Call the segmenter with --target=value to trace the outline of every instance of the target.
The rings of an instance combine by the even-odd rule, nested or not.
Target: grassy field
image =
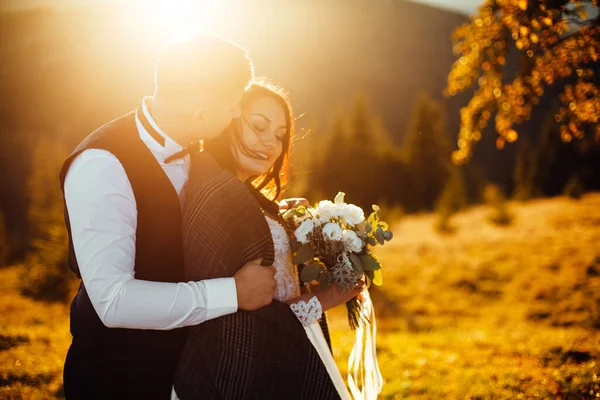
[[[487,222],[490,210],[483,206],[459,214],[452,221],[457,231],[452,235],[439,235],[432,229],[436,221],[433,215],[409,216],[392,225],[395,240],[381,248],[378,253],[384,264],[384,287],[372,292],[377,309],[379,362],[385,381],[381,399],[600,399],[600,194],[591,194],[578,201],[562,198],[508,204],[516,219],[510,227],[495,227]],[[14,288],[18,275],[15,267],[6,267],[0,272],[0,399],[49,399],[62,397],[62,366],[70,338],[68,331],[68,305],[35,302],[19,296]],[[353,339],[345,319],[345,308],[330,312],[335,356],[344,371]]]

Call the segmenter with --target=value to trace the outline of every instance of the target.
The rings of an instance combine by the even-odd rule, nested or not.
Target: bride
[[[203,323],[190,329],[174,380],[174,399],[351,399],[332,355],[324,316],[325,311],[349,300],[362,291],[362,283],[354,290],[342,291],[334,285],[324,292],[309,291],[299,284],[298,272],[292,263],[288,233],[279,215],[278,199],[289,174],[289,154],[294,128],[292,109],[287,98],[279,88],[263,83],[254,83],[246,92],[241,103],[241,114],[220,137],[204,143],[204,151],[193,155],[189,181],[183,201],[183,225],[186,280],[197,280],[230,276],[246,262],[260,257],[265,268],[274,268],[276,284],[274,299],[270,305],[256,311],[242,311]]]

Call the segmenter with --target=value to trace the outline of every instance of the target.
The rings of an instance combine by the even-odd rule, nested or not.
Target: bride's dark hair
[[[282,139],[282,152],[271,168],[267,173],[260,176],[250,178],[248,182],[270,200],[275,201],[279,198],[288,181],[290,148],[293,139],[294,127],[293,111],[288,97],[283,89],[265,80],[255,80],[249,87],[244,94],[240,103],[242,113],[257,99],[264,96],[272,97],[284,109],[286,121],[286,132]],[[243,141],[242,123],[240,118],[235,118],[220,136],[204,142],[204,151],[209,152],[222,167],[231,170],[235,175],[237,166],[233,153],[232,145],[236,145],[246,154],[249,150]]]

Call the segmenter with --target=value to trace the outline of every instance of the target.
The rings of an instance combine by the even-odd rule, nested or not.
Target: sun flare
[[[221,20],[221,7],[218,0],[151,0],[143,3],[148,13],[150,19],[156,24],[173,31],[210,30]]]

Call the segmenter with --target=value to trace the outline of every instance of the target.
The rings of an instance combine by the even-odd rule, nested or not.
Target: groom
[[[60,177],[65,200],[65,218],[69,236],[69,265],[82,281],[71,307],[71,331],[73,338],[64,366],[64,391],[67,399],[170,399],[173,375],[185,337],[185,327],[235,312],[239,309],[253,310],[271,303],[275,284],[273,267],[260,266],[260,260],[249,262],[232,277],[184,283],[181,225],[180,197],[188,175],[191,151],[197,150],[194,140],[216,137],[239,113],[238,103],[253,74],[252,64],[245,50],[235,44],[210,35],[200,35],[168,44],[157,63],[154,95],[143,99],[137,110],[104,125],[87,137],[65,161]]]

